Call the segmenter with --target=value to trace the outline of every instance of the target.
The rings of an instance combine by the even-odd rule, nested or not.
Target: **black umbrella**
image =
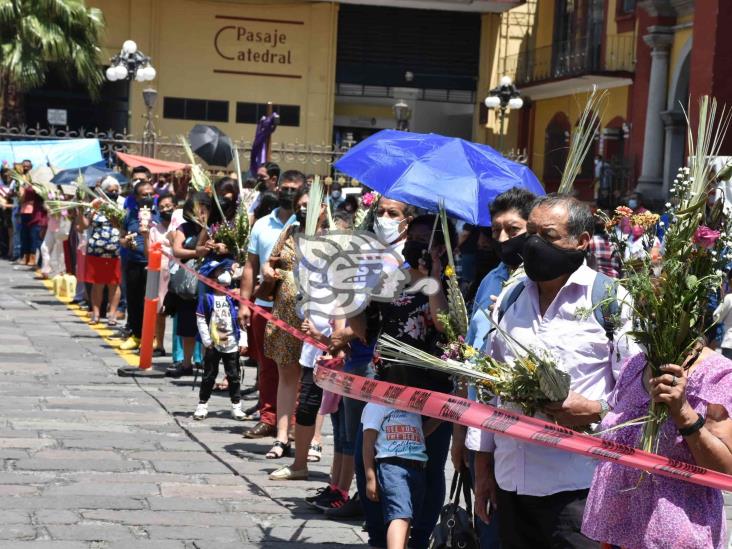
[[[226,167],[233,159],[233,145],[230,138],[215,126],[197,124],[190,132],[188,137],[192,150],[209,165]]]

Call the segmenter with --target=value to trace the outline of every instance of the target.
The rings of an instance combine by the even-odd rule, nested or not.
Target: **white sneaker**
[[[241,402],[232,404],[232,409],[231,414],[232,418],[239,421],[243,421],[247,418],[246,414],[242,411]]]
[[[207,403],[199,403],[193,415],[193,420],[202,420],[206,418],[208,413],[208,408]]]

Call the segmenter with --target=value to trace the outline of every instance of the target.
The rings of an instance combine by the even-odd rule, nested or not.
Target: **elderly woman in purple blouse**
[[[732,473],[732,362],[705,346],[681,366],[671,364],[664,367],[664,374],[653,378],[642,354],[631,358],[622,369],[609,402],[612,408],[603,419],[601,431],[647,414],[650,399],[668,406],[669,418],[660,429],[658,453],[671,459],[692,463],[727,474]],[[722,491],[660,476],[643,476],[636,470],[615,463],[607,462],[598,465],[585,509],[582,532],[590,538],[625,549],[658,548],[700,549],[705,548],[722,549],[726,547],[725,522]],[[639,442],[642,426],[632,426],[605,433],[602,438],[633,447]]]

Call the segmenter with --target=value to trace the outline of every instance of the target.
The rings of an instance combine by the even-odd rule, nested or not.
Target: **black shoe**
[[[335,520],[341,520],[361,518],[364,515],[358,492],[340,507],[326,509],[323,514],[328,518]]]
[[[324,512],[330,509],[336,509],[342,507],[350,500],[339,491],[339,490],[331,491],[311,504],[320,511]]]
[[[258,392],[258,384],[256,384],[252,387],[246,388],[241,390],[241,395],[244,396],[250,395],[254,393]]]
[[[305,501],[310,504],[314,504],[318,500],[325,497],[329,494],[333,492],[330,484],[320,488],[311,496],[305,497]]]
[[[185,368],[181,365],[171,367],[167,368],[165,373],[166,377],[179,378],[185,376],[190,376],[194,375],[194,369],[191,367]]]
[[[152,357],[165,357],[166,355],[166,351],[162,348],[156,348],[158,349],[153,349],[152,353]]]

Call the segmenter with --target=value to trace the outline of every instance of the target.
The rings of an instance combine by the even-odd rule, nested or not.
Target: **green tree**
[[[92,98],[97,98],[103,81],[103,75],[99,61],[100,48],[98,44],[104,25],[102,11],[96,8],[87,8],[84,0],[0,0],[0,88],[3,103],[0,118],[1,124],[18,125],[24,121],[23,94],[27,91],[44,85],[51,66],[63,67],[59,72],[69,83],[76,82],[86,87]]]

